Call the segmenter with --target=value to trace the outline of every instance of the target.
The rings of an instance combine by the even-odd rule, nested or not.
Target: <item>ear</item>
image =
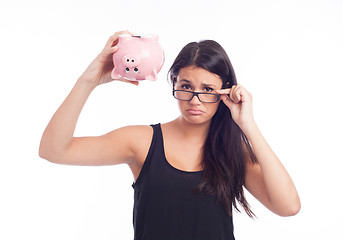
[[[142,40],[147,41],[153,41],[158,42],[159,40],[159,36],[156,34],[148,34],[143,36],[142,35]]]
[[[115,68],[113,68],[111,75],[112,79],[117,79],[121,78],[121,75],[117,72]]]
[[[157,35],[153,35],[152,37],[155,42],[158,42],[159,40],[159,36]]]
[[[145,81],[146,80],[156,81],[157,79],[157,73],[154,69],[153,72],[149,75],[145,77]]]
[[[118,39],[120,40],[129,39],[131,38],[131,35],[129,34],[123,34],[119,35]]]

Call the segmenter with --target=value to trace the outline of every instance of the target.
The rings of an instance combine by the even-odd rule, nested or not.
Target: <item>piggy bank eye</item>
[[[138,72],[138,68],[134,68],[134,72],[137,73]]]
[[[127,72],[129,72],[129,68],[128,67],[124,70]]]

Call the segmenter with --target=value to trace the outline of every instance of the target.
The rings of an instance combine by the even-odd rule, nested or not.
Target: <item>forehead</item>
[[[205,69],[192,66],[188,66],[190,67],[181,68],[178,75],[177,80],[179,82],[185,80],[195,85],[201,84],[210,85],[214,85],[219,87],[222,85],[222,81],[220,77],[217,75],[206,70]]]

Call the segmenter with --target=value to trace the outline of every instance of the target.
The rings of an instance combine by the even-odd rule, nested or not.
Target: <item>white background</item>
[[[245,214],[234,213],[235,239],[343,239],[341,227],[343,213],[342,178],[342,93],[343,16],[343,0],[294,0],[280,1],[276,0],[204,1],[103,1],[22,1],[1,1],[0,6],[0,122],[0,239],[9,240],[26,239],[75,240],[102,239],[133,239],[132,214],[133,200],[132,175],[128,165],[96,167],[85,167],[58,165],[39,158],[38,151],[41,136],[52,115],[65,98],[82,72],[100,51],[114,32],[127,29],[137,34],[157,33],[166,55],[166,61],[157,82],[143,82],[138,86],[118,82],[114,82],[98,87],[91,95],[82,112],[75,132],[76,136],[100,135],[122,126],[137,124],[151,124],[173,120],[179,114],[176,102],[171,95],[171,89],[167,81],[167,71],[177,54],[186,43],[203,39],[213,39],[219,42],[228,52],[240,83],[253,94],[255,118],[265,137],[286,167],[295,182],[302,201],[302,210],[295,217],[283,218],[273,214],[247,193],[247,198],[259,219],[252,220]]]

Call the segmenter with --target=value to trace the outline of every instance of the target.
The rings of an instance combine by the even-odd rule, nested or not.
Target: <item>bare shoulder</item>
[[[132,172],[135,182],[138,177],[145,161],[147,155],[149,151],[153,136],[153,128],[150,126],[138,125],[136,126],[129,126],[121,128],[120,130],[127,138],[128,136],[130,140],[131,152],[132,150],[134,156],[132,160],[128,164]]]
[[[118,129],[121,133],[120,133],[121,135],[129,137],[133,142],[138,142],[139,140],[143,141],[151,138],[153,132],[153,128],[151,126],[145,125],[134,125],[130,126],[126,126]]]
[[[124,134],[130,136],[130,137],[139,136],[143,136],[146,134],[148,134],[153,131],[151,126],[147,125],[129,125],[131,126],[127,126],[119,128],[113,131],[117,131],[121,133],[119,134]]]
[[[127,138],[130,143],[130,145],[131,149],[134,154],[134,161],[138,162],[144,161],[145,157],[144,155],[146,154],[149,149],[151,142],[153,134],[153,129],[151,126],[147,125],[135,125],[131,126],[128,126],[118,129],[121,133],[122,137]]]

